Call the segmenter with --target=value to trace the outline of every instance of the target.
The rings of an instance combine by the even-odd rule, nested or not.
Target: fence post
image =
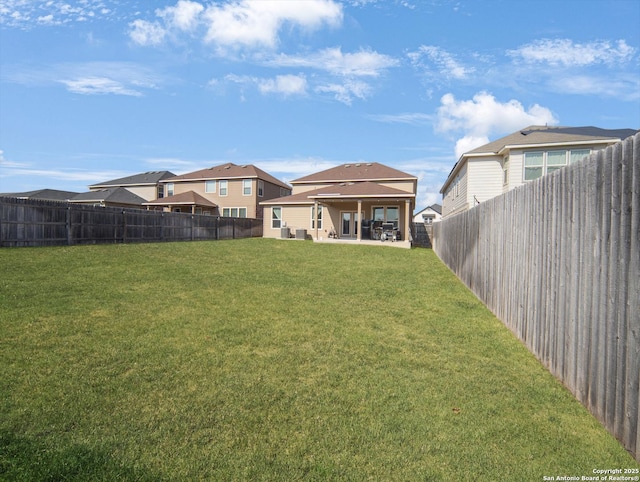
[[[122,243],[125,244],[126,244],[126,233],[127,229],[126,218],[126,211],[124,208],[122,211],[122,224],[123,228],[122,239]]]
[[[66,213],[65,225],[66,229],[67,239],[67,245],[72,245],[72,239],[71,218],[71,207],[70,204],[67,208]]]

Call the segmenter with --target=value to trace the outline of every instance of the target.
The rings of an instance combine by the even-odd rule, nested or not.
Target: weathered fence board
[[[106,207],[87,206],[53,201],[29,200],[0,197],[0,247],[47,246],[81,244],[180,241],[230,239],[262,236],[262,220],[245,218],[223,218],[211,216]]]
[[[433,244],[435,252],[458,276],[526,345],[537,357],[594,415],[640,461],[640,427],[638,422],[640,387],[640,135],[636,135],[588,158],[488,201],[468,211],[433,225]]]

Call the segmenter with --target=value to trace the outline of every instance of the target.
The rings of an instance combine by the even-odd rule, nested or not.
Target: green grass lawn
[[[348,480],[539,481],[545,476],[590,476],[594,469],[639,467],[630,456],[489,311],[464,287],[430,250],[251,239],[213,242],[0,249],[0,480],[39,480]]]

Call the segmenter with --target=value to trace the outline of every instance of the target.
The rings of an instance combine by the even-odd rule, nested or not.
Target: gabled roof
[[[521,146],[579,143],[587,142],[604,141],[608,142],[622,140],[633,135],[638,131],[631,129],[604,129],[590,126],[582,127],[559,127],[537,126],[530,126],[526,128],[514,133],[496,140],[465,153],[464,156],[472,154],[487,153],[497,154],[506,148]]]
[[[521,148],[544,147],[558,146],[575,144],[608,145],[625,139],[639,132],[633,129],[604,129],[591,126],[575,127],[538,126],[533,125],[474,149],[463,154],[453,167],[439,193],[444,193],[446,189],[453,180],[455,176],[462,168],[469,158],[496,155],[501,155],[510,149]]]
[[[32,191],[13,193],[0,193],[0,196],[14,197],[21,199],[35,199],[42,200],[65,201],[79,194],[78,192],[65,191],[52,189],[41,189]]]
[[[376,162],[366,162],[345,164],[316,173],[296,179],[290,184],[329,183],[334,183],[358,181],[376,181],[407,180],[417,180],[416,177],[398,170]]]
[[[239,166],[232,163],[227,163],[221,165],[196,171],[173,177],[167,179],[163,179],[163,182],[175,182],[198,181],[225,179],[244,179],[257,178],[291,190],[290,186],[255,166],[253,165],[245,165]]]
[[[415,197],[415,194],[386,186],[372,182],[367,181],[363,182],[356,182],[342,183],[318,189],[313,194],[308,196],[313,199],[342,198],[380,197],[407,198]]]
[[[92,188],[126,186],[153,185],[157,184],[160,180],[175,176],[175,174],[169,171],[151,171],[143,173],[137,174],[95,184],[88,186]]]
[[[315,189],[292,195],[261,202],[262,205],[293,204],[312,204],[316,201],[323,201],[343,199],[370,198],[414,198],[416,194],[393,188],[369,181],[359,182],[340,183]]]
[[[143,205],[193,205],[202,206],[217,207],[216,204],[193,191],[187,191],[187,192],[153,200],[152,201],[144,202]]]
[[[69,202],[76,203],[91,203],[104,202],[121,204],[142,205],[146,200],[123,187],[111,187],[78,194],[69,200]]]
[[[433,204],[431,205],[426,207],[419,211],[414,214],[414,216],[418,215],[430,209],[438,214],[442,215],[442,206],[439,204]]]

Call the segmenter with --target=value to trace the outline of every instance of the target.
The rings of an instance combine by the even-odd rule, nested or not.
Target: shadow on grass
[[[81,445],[75,445],[57,449],[52,449],[44,444],[35,440],[23,437],[19,437],[7,431],[0,431],[0,480],[15,481],[42,481],[81,480],[109,481],[113,480],[126,481],[157,481],[163,478],[148,473],[148,471],[137,468],[123,466],[116,461],[107,453],[87,448]]]

